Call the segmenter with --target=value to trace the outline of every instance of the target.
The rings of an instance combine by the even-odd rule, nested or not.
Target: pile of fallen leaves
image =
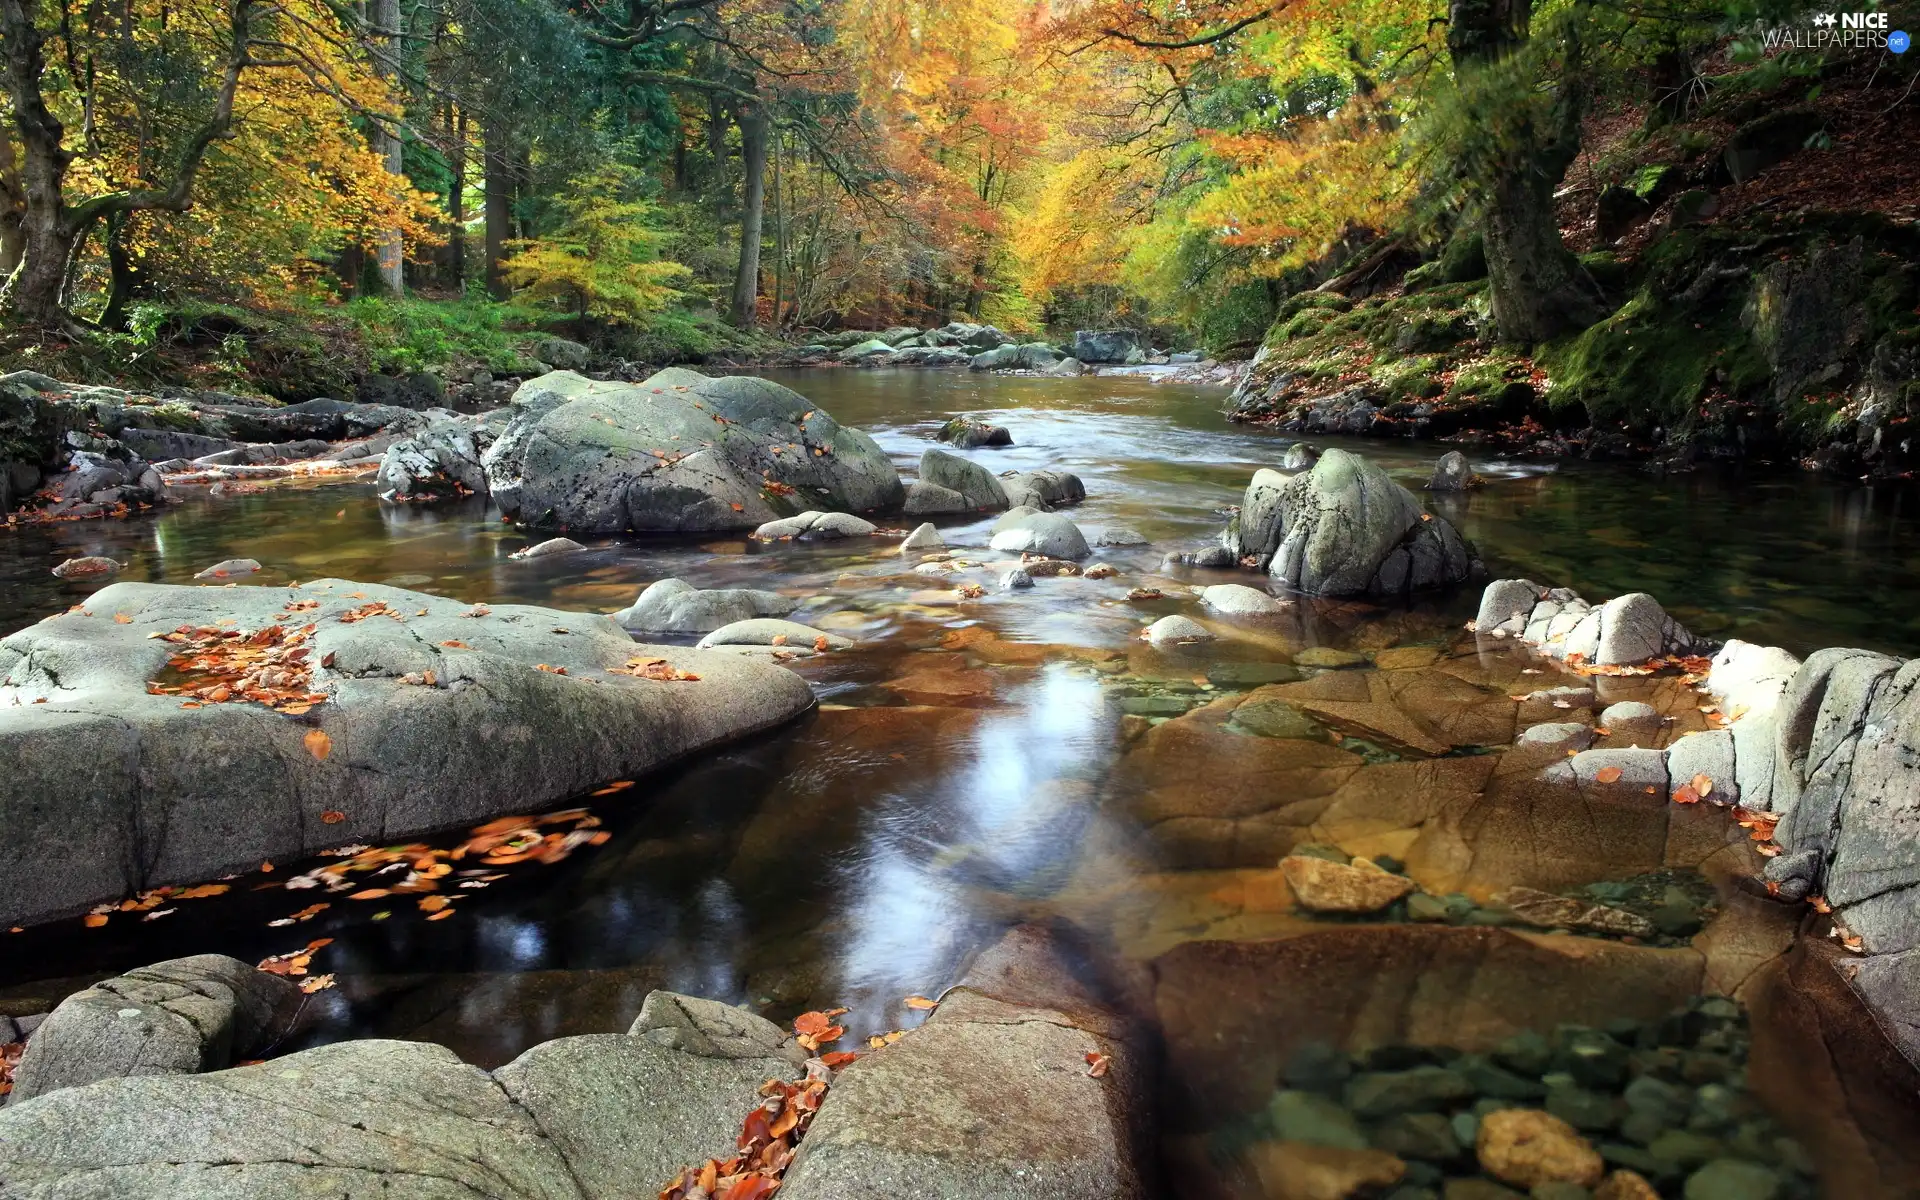
[[[694,673],[676,668],[663,658],[634,655],[622,667],[606,668],[607,673],[657,681],[698,681],[701,677]]]
[[[149,694],[183,696],[183,708],[230,702],[254,702],[289,715],[301,715],[329,698],[326,693],[313,691],[310,639],[316,628],[312,623],[293,630],[277,624],[253,632],[216,626],[181,626],[170,632],[150,634],[179,648],[166,664],[174,677],[147,683]]]
[[[0,1097],[11,1093],[13,1075],[25,1048],[24,1042],[12,1042],[0,1045]]]
[[[841,1008],[802,1014],[792,1022],[797,1043],[818,1055],[807,1062],[805,1080],[797,1084],[770,1078],[759,1088],[763,1101],[748,1112],[736,1142],[736,1154],[686,1168],[659,1193],[659,1200],[761,1200],[775,1192],[828,1091],[833,1072],[858,1058],[853,1052],[817,1053],[847,1033],[834,1019],[849,1010]]]
[[[309,995],[335,986],[335,976],[331,973],[311,975],[309,970],[314,954],[334,942],[333,938],[319,938],[311,941],[302,949],[268,957],[256,965],[256,969],[267,973],[297,979],[301,991]]]

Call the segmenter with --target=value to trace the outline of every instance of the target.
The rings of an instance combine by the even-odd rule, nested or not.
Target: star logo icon
[[[1836,25],[1837,19],[1836,15],[1832,13],[1818,13],[1813,16],[1812,23],[1816,26],[1825,26],[1830,27]]]

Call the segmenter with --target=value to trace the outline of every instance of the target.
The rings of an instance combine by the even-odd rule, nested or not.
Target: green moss
[[[1446,359],[1439,355],[1414,355],[1416,356],[1391,358],[1373,367],[1372,378],[1388,402],[1433,398],[1441,395],[1444,389],[1437,377],[1446,367]]]

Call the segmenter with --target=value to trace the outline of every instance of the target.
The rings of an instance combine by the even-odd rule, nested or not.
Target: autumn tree
[[[352,29],[322,0],[199,0],[95,6],[77,15],[45,12],[38,0],[0,0],[0,48],[9,112],[8,149],[0,168],[16,223],[18,258],[5,286],[4,304],[17,320],[39,326],[68,323],[67,290],[79,250],[100,228],[122,237],[139,214],[184,214],[192,208],[209,164],[245,125],[261,90],[291,78],[304,90],[376,120],[392,119],[389,96],[373,73]]]
[[[557,301],[575,318],[603,317],[637,322],[665,307],[677,294],[669,284],[687,273],[682,265],[660,259],[666,235],[652,226],[655,207],[636,197],[637,183],[633,169],[609,161],[571,179],[558,205],[562,217],[549,233],[513,244],[518,252],[505,264],[506,279],[529,299]]]

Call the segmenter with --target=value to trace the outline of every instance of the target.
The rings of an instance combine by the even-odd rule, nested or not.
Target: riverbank
[[[634,1073],[650,994],[697,995],[743,1005],[786,1039],[799,1018],[848,1006],[838,1047],[868,1055],[833,1075],[787,1186],[797,1191],[816,1163],[863,1180],[895,1163],[981,1195],[973,1169],[1018,1159],[1056,1163],[1099,1195],[1261,1195],[1311,1165],[1361,1186],[1521,1188],[1495,1136],[1516,1110],[1561,1139],[1572,1184],[1629,1172],[1673,1198],[1708,1168],[1784,1195],[1901,1195],[1913,1075],[1843,975],[1862,960],[1754,879],[1793,830],[1783,818],[1770,844],[1730,808],[1674,802],[1674,747],[1717,734],[1690,662],[1648,674],[1579,671],[1508,638],[1466,631],[1480,587],[1336,598],[1291,594],[1222,545],[1318,587],[1325,556],[1283,549],[1312,511],[1369,495],[1408,524],[1324,522],[1374,567],[1343,586],[1389,593],[1395,549],[1446,548],[1449,526],[1495,574],[1575,583],[1595,599],[1650,583],[1694,636],[1786,629],[1806,651],[1858,629],[1907,640],[1868,589],[1897,586],[1903,523],[1821,499],[1822,482],[1660,481],[1631,471],[1472,461],[1485,487],[1428,493],[1433,453],[1383,441],[1327,447],[1377,457],[1378,475],[1335,453],[1272,488],[1283,443],[1220,418],[1217,391],[1122,376],[1046,379],[981,372],[859,370],[784,374],[801,400],[746,382],[669,376],[638,391],[647,420],[712,420],[750,397],[779,436],[742,442],[742,454],[800,445],[847,462],[832,488],[884,461],[904,500],[919,485],[1058,496],[1041,524],[981,504],[923,521],[891,516],[788,539],[743,510],[690,537],[505,526],[482,497],[382,503],[372,483],[292,480],[229,495],[183,486],[179,502],[119,522],[55,522],[8,531],[0,584],[13,624],[81,605],[8,640],[52,667],[41,708],[74,708],[89,684],[40,649],[52,633],[83,626],[103,646],[154,631],[93,606],[102,581],[48,571],[83,550],[118,566],[111,590],[300,602],[329,573],[366,598],[313,595],[322,631],[421,646],[419,662],[334,660],[305,692],[344,696],[261,720],[329,735],[328,764],[368,767],[339,725],[353,695],[454,702],[465,658],[502,657],[542,695],[606,690],[573,641],[615,618],[675,671],[725,652],[802,685],[816,711],[662,770],[586,781],[544,814],[482,787],[493,821],[407,837],[317,793],[304,830],[337,854],[246,863],[234,878],[153,878],[129,900],[7,934],[0,1015],[32,1018],[98,981],[198,953],[304,971],[303,1023],[279,1040],[165,1079],[52,1090],[0,1119],[112,1132],[130,1124],[69,1114],[166,1110],[139,1170],[163,1173],[209,1110],[278,1111],[277,1069],[331,1081],[323,1146],[386,1103],[439,1105],[423,1079],[486,1080],[440,1128],[459,1145],[471,1110],[550,1126],[570,1170],[608,1153],[583,1127],[665,1127],[637,1112],[695,1115],[690,1098]],[[1017,926],[1066,932],[1066,974],[1155,1049],[1137,1050],[1056,990],[1023,1001],[967,980],[972,958]],[[700,1142],[622,1143],[672,1172],[729,1152],[761,1081],[742,1067],[726,1103],[703,1109]],[[564,1118],[515,1090],[531,1064],[564,1062],[599,1079]],[[523,647],[481,646],[473,605],[541,612]],[[632,429],[627,391],[580,379],[539,420],[577,404]],[[141,693],[140,702],[184,721],[231,719],[232,700]],[[286,789],[214,772],[266,812],[293,806]],[[168,736],[140,753],[152,769],[193,763],[192,739]],[[51,1161],[36,1134],[21,1160],[52,1182],[85,1157]],[[1072,1137],[1031,1141],[1041,1111],[1078,1113]],[[983,1126],[1010,1140],[976,1156],[948,1130]],[[1697,532],[1737,499],[1751,519],[1713,539]],[[671,700],[701,683],[609,676]],[[220,1162],[277,1163],[278,1148],[222,1147]],[[558,1169],[544,1151],[500,1149],[495,1163]],[[509,764],[537,751],[499,736],[485,747]],[[599,431],[566,420],[526,444]],[[196,844],[219,845],[227,827],[189,822]],[[515,478],[567,459],[527,451]],[[941,442],[954,424],[1007,436]],[[1611,646],[1636,622],[1594,618]],[[1070,1019],[983,1008],[979,995]],[[162,690],[216,682],[161,673]],[[942,1002],[924,1027],[910,995]]]

